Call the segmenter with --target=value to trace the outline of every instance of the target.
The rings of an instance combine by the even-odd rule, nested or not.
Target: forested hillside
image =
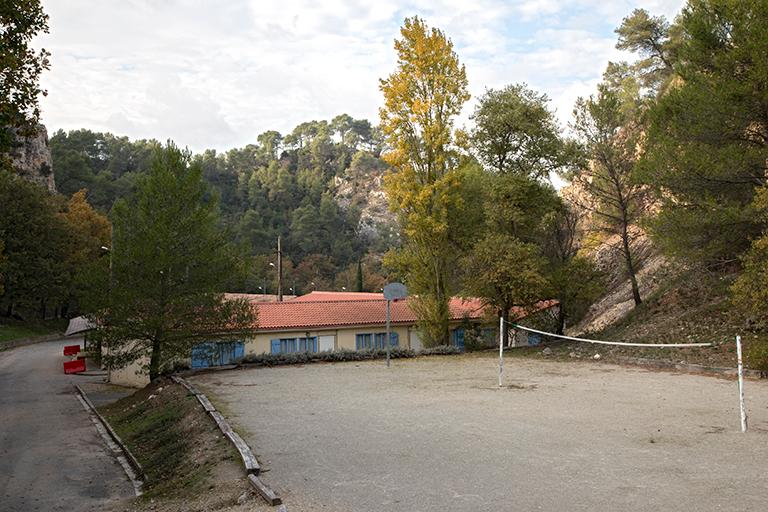
[[[193,156],[192,161],[202,166],[204,178],[219,197],[226,230],[250,258],[247,282],[231,282],[231,291],[274,292],[276,272],[269,264],[274,261],[277,237],[282,236],[285,270],[285,291],[304,292],[312,288],[357,289],[357,267],[360,262],[364,289],[378,289],[381,283],[379,255],[397,241],[380,204],[380,193],[381,177],[388,167],[380,158],[381,144],[377,131],[368,120],[356,120],[347,115],[339,115],[331,121],[304,122],[284,137],[276,131],[268,131],[258,136],[255,143],[221,153],[211,150]],[[108,213],[116,199],[127,196],[134,190],[137,177],[149,170],[153,150],[160,145],[156,140],[130,140],[125,137],[82,129],[68,132],[57,131],[50,140],[58,191],[66,196],[86,188],[88,199],[100,212]]]

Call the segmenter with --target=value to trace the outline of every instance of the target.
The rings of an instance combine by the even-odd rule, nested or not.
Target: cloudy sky
[[[576,96],[591,94],[608,61],[623,58],[615,48],[614,28],[637,6],[671,18],[682,8],[683,0],[419,0],[407,1],[279,0],[43,0],[52,31],[36,41],[52,53],[52,67],[41,80],[50,93],[42,102],[43,120],[49,130],[86,128],[139,138],[171,139],[196,151],[208,148],[223,150],[253,142],[258,134],[271,128],[286,133],[303,120],[328,119],[343,112],[377,122],[381,97],[377,81],[395,69],[393,42],[404,17],[416,14],[448,33],[467,71],[473,98],[490,89],[521,81],[549,95],[562,123],[567,122]],[[464,123],[474,104],[470,101],[459,123]]]

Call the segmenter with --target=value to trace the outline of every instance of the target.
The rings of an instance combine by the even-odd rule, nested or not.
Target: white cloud
[[[376,121],[381,98],[377,81],[394,70],[395,57],[392,45],[403,17],[418,14],[444,31],[454,40],[460,57],[466,65],[474,97],[486,89],[523,81],[549,95],[565,123],[576,96],[591,93],[609,59],[619,58],[612,29],[638,5],[671,17],[681,8],[682,0],[650,0],[633,3],[578,0],[478,0],[342,1],[283,0],[278,2],[235,0],[214,3],[201,0],[43,0],[50,17],[51,33],[40,41],[52,54],[52,68],[42,80],[50,95],[43,100],[43,120],[49,128],[106,130],[136,138],[170,139],[199,151],[207,147],[225,149],[253,142],[257,134],[271,128],[285,133],[304,120],[329,118],[342,112]],[[469,103],[463,121],[473,107]]]

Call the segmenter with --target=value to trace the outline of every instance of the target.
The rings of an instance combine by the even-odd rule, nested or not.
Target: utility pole
[[[278,287],[278,302],[283,302],[282,283],[283,276],[282,269],[282,260],[281,241],[281,237],[282,236],[278,235],[277,246],[277,253]]]

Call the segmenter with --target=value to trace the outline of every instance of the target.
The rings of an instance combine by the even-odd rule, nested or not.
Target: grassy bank
[[[0,319],[0,345],[6,342],[22,339],[65,332],[67,320],[61,319],[33,322],[23,322],[12,319]]]
[[[550,346],[552,353],[546,357],[588,358],[600,353],[601,358],[608,361],[621,358],[636,357],[721,367],[736,367],[735,335],[741,335],[744,343],[746,367],[760,370],[766,359],[760,355],[768,345],[768,330],[758,319],[754,319],[732,304],[729,297],[729,288],[736,276],[732,273],[716,273],[693,269],[685,272],[658,289],[656,293],[644,298],[644,302],[619,322],[599,332],[584,334],[590,338],[604,340],[649,343],[713,343],[713,347],[682,349],[646,349],[593,345],[581,342],[556,343]],[[543,357],[542,347],[521,350],[517,355],[524,356]]]
[[[167,380],[155,383],[113,404],[99,408],[142,465],[146,476],[143,497],[136,501],[136,510],[218,510],[231,507],[248,487],[234,449],[220,433],[211,419],[206,416],[196,399],[179,386]]]

